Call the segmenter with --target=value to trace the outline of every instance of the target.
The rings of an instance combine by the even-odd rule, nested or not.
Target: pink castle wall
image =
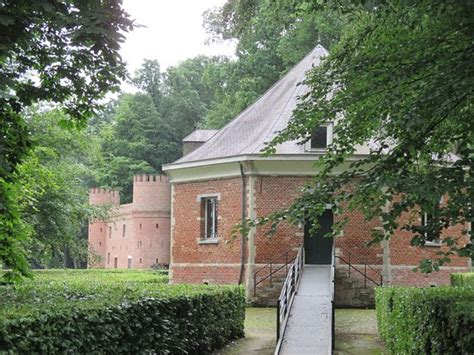
[[[90,268],[123,268],[144,269],[156,265],[168,265],[170,258],[170,186],[166,175],[136,175],[134,179],[133,194],[133,200],[131,204],[120,205],[120,197],[118,192],[105,189],[90,189],[89,204],[111,204],[115,206],[107,221],[92,221],[89,225],[89,249],[100,258],[93,258],[89,265]]]

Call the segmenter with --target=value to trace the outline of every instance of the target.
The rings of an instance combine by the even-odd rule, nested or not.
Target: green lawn
[[[334,354],[369,355],[384,354],[386,351],[378,336],[376,316],[375,310],[357,309],[337,309],[335,318],[336,322],[335,326],[336,334],[335,350]]]
[[[348,354],[355,355],[368,355],[383,354],[385,351],[383,345],[379,340],[377,333],[377,327],[375,310],[339,309],[336,312],[336,345],[335,354],[344,355]],[[232,343],[224,349],[216,353],[216,355],[233,355],[244,354],[267,355],[273,354],[276,339],[275,335],[276,319],[276,308],[256,308],[250,307],[246,309],[245,330],[246,338]]]
[[[245,331],[246,335],[244,339],[241,339],[230,344],[225,348],[215,353],[215,355],[233,355],[244,354],[267,355],[273,355],[276,339],[276,308],[259,308],[249,307],[246,308]]]

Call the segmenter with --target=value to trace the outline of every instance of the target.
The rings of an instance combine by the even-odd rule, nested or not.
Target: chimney
[[[182,140],[183,146],[183,156],[187,155],[202,145],[215,135],[219,130],[207,129],[199,129],[193,131]]]

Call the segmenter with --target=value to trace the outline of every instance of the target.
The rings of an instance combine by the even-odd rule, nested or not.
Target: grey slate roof
[[[245,155],[259,154],[264,147],[264,143],[269,141],[275,136],[277,132],[285,128],[292,115],[300,96],[306,92],[307,88],[303,85],[297,85],[304,80],[306,72],[320,63],[321,59],[328,55],[327,49],[318,44],[311,52],[255,102],[215,134],[203,145],[170,165],[183,163]],[[294,142],[286,142],[277,147],[277,154],[304,154],[304,146],[298,145]]]
[[[218,132],[218,130],[212,129],[199,129],[192,132],[188,135],[181,141],[185,142],[206,142]]]

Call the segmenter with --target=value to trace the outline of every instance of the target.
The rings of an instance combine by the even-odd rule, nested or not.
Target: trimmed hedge
[[[470,287],[474,288],[474,272],[466,272],[464,273],[453,273],[450,275],[451,279],[451,285],[453,286]]]
[[[168,283],[168,271],[119,269],[45,269],[43,270],[32,270],[33,279],[24,279],[23,282],[28,283],[40,284],[56,282],[71,284],[88,284],[92,282],[109,283],[125,282],[134,283]],[[0,271],[0,279],[4,272]]]
[[[55,283],[44,285],[27,284],[14,287],[0,287],[0,299],[5,300],[0,306],[0,353],[148,353],[171,354],[204,354],[221,347],[231,340],[244,336],[245,299],[243,289],[238,287],[171,285],[164,285],[149,283],[138,283],[132,287],[127,283],[109,284],[105,286],[99,283],[87,285],[71,285]]]
[[[392,354],[471,354],[474,348],[474,291],[468,288],[454,287],[422,288],[376,288],[376,310],[379,333],[387,348]]]

